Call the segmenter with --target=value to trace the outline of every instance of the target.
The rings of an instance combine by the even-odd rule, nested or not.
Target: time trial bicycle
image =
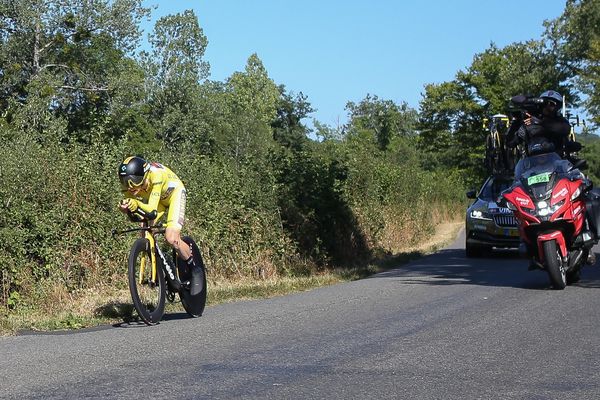
[[[156,215],[148,215],[138,208],[135,213],[131,213],[130,219],[141,222],[141,227],[119,231],[113,230],[113,236],[133,232],[140,232],[141,236],[134,243],[129,254],[128,263],[128,277],[129,287],[134,307],[142,320],[149,325],[157,324],[164,316],[166,299],[172,303],[178,293],[184,309],[191,317],[198,317],[202,315],[206,304],[207,289],[205,268],[199,248],[192,238],[184,235],[181,239],[190,246],[194,260],[195,268],[200,268],[202,291],[194,296],[190,291],[191,270],[186,262],[180,258],[174,249],[170,252],[163,251],[157,243],[158,235],[164,235],[166,229],[160,225],[150,225],[149,221],[154,219]]]

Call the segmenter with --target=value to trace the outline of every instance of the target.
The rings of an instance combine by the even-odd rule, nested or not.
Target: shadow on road
[[[136,318],[130,320],[126,320],[121,323],[114,324],[113,327],[118,328],[140,328],[149,327],[144,322]],[[191,316],[184,312],[177,312],[173,313],[165,313],[160,322],[179,320],[187,319],[191,319]]]
[[[510,287],[528,289],[546,290],[550,288],[549,280],[546,272],[541,270],[527,271],[528,261],[519,257],[515,251],[495,251],[486,257],[478,258],[466,258],[464,249],[444,249],[435,254],[410,263],[401,267],[377,274],[372,279],[393,278],[399,279],[402,284],[427,285],[444,285],[465,284],[489,286]],[[587,288],[600,288],[600,254],[596,251],[598,261],[595,266],[585,266],[582,271],[580,281],[572,286]]]

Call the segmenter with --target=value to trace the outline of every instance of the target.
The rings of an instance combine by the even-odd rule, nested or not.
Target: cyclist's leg
[[[181,230],[183,226],[185,214],[186,196],[185,188],[181,187],[174,191],[171,197],[167,220],[167,225],[165,233],[165,237],[167,241],[178,253],[182,260],[186,262],[191,271],[191,278],[189,282],[190,295],[195,296],[201,293],[203,289],[203,277],[201,267],[195,265],[193,255],[190,246],[181,239]]]
[[[177,252],[180,257],[184,260],[188,260],[191,256],[191,250],[189,246],[181,238],[180,230],[175,228],[171,228],[167,227],[165,233],[165,237],[170,246],[174,248]]]
[[[168,211],[165,235],[166,240],[177,252],[180,257],[184,260],[189,260],[192,255],[190,247],[181,238],[181,230],[183,226],[185,216],[186,194],[184,187],[177,188],[172,195]]]

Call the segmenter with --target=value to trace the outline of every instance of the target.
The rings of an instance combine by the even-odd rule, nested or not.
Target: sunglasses
[[[120,181],[122,188],[126,190],[129,189],[134,189],[141,188],[142,185],[144,180],[144,176],[126,175],[124,176],[119,176]]]

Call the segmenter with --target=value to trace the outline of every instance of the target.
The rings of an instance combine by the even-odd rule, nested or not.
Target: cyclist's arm
[[[162,180],[157,182],[152,182],[152,188],[147,203],[139,202],[139,206],[144,212],[149,213],[153,211],[157,211],[161,195]]]

